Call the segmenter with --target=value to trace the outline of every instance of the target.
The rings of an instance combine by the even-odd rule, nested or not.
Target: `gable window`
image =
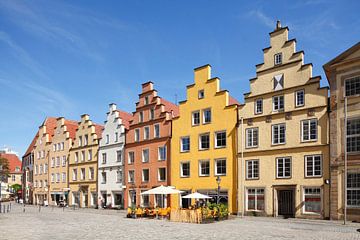
[[[280,124],[272,125],[272,144],[274,145],[281,144],[285,144],[286,140],[286,128],[284,123]]]
[[[147,125],[145,128],[144,126],[144,140],[145,140],[149,139],[150,135],[150,129]]]
[[[350,207],[360,207],[360,173],[358,172],[352,172],[347,174],[347,205]]]
[[[80,175],[81,180],[85,180],[85,168],[81,168]]]
[[[129,170],[128,173],[128,182],[130,183],[134,183],[135,171],[133,170]]]
[[[282,95],[278,96],[274,96],[273,99],[273,111],[283,111],[284,109],[284,96]]]
[[[149,169],[143,169],[142,172],[142,182],[148,182],[149,180]]]
[[[85,146],[88,145],[88,135],[86,135],[88,134],[84,135],[84,144]]]
[[[196,111],[192,113],[192,124],[193,126],[201,124],[200,123],[200,112],[198,111]]]
[[[132,152],[128,152],[128,164],[133,164],[134,162],[134,152],[130,151]]]
[[[142,162],[145,163],[149,162],[149,149],[143,149],[142,152]]]
[[[139,115],[139,121],[140,123],[144,121],[143,114],[143,112],[140,112]]]
[[[345,96],[350,96],[359,95],[360,93],[360,76],[356,76],[356,77],[348,79],[345,80]]]
[[[77,169],[73,169],[73,174],[72,179],[73,181],[77,181]]]
[[[107,157],[106,153],[102,153],[102,164],[106,164],[107,158]]]
[[[259,160],[247,160],[246,163],[246,178],[249,179],[258,179],[259,177]]]
[[[165,160],[166,160],[166,146],[162,146],[164,147],[159,147],[158,150],[158,160],[162,161]]]
[[[122,151],[120,150],[118,151],[116,151],[117,160],[115,161],[120,162],[121,162],[122,156]]]
[[[151,120],[155,118],[155,111],[153,107],[151,110],[150,108],[150,112],[149,117]]]
[[[79,136],[78,143],[79,146],[82,146],[82,136]]]
[[[145,96],[144,101],[144,102],[145,105],[149,104],[149,97],[147,96]]]
[[[264,188],[251,188],[247,189],[247,210],[252,211],[262,211],[266,208],[264,208],[265,204],[264,198],[265,196],[265,192]]]
[[[166,168],[159,168],[158,171],[158,181],[166,181]]]
[[[89,180],[94,180],[94,169],[95,168],[91,167],[89,169]]]
[[[274,55],[274,65],[278,65],[282,64],[282,53],[278,53]]]
[[[135,142],[139,142],[140,140],[140,129],[135,129]]]
[[[255,102],[255,114],[261,114],[263,111],[263,100],[261,99],[256,99]]]
[[[199,149],[201,150],[205,150],[209,149],[210,145],[210,137],[209,133],[205,133],[207,134],[201,134],[199,137]]]
[[[210,174],[210,161],[208,160],[200,160],[199,163],[199,176],[209,176]]]
[[[276,159],[277,169],[277,178],[290,178],[291,176],[291,158],[289,157],[281,157]]]
[[[181,162],[180,165],[180,173],[181,177],[189,177],[190,175],[190,162]]]
[[[109,134],[107,134],[106,137],[106,144],[109,144]]]
[[[246,129],[246,147],[249,148],[258,147],[258,128],[250,128]]]
[[[79,156],[78,152],[75,152],[75,162],[78,162],[79,160]],[[53,168],[53,163],[52,166]]]
[[[302,131],[301,130],[302,136],[302,141],[310,141],[317,140],[317,119],[311,119],[309,120],[305,120],[301,121]]]
[[[360,118],[356,119],[351,119],[347,120],[347,137],[346,135],[347,141],[347,152],[352,153],[356,152],[360,152]]]
[[[215,159],[215,175],[218,176],[225,176],[226,174],[226,159]]]
[[[203,99],[204,97],[204,90],[199,90],[198,93],[198,99]]]
[[[304,90],[298,90],[300,91],[296,91],[295,94],[295,102],[296,107],[300,107],[305,105],[305,94]]]
[[[190,137],[188,136],[184,137],[181,137],[180,142],[181,147],[180,151],[182,152],[186,152],[190,151]]]
[[[304,190],[304,209],[303,207],[304,213],[313,213],[320,214],[321,212],[321,188],[317,187],[305,187]]]
[[[203,124],[207,124],[211,122],[211,109],[204,109],[203,112]]]
[[[160,136],[160,128],[159,124],[155,124],[154,127],[154,138],[159,138]]]
[[[305,156],[305,161],[306,177],[321,177],[322,175],[322,156],[320,155],[312,155],[308,156]]]
[[[85,151],[81,151],[81,161],[85,161]]]
[[[226,131],[220,131],[215,133],[215,148],[221,148],[226,147]]]
[[[115,132],[115,142],[118,142],[118,132]]]
[[[88,150],[88,160],[91,161],[92,159],[92,150],[90,150],[92,149]]]

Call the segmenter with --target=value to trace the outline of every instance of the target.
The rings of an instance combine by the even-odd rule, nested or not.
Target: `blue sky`
[[[46,116],[63,116],[69,119],[78,120],[83,113],[88,113],[94,122],[102,123],[108,110],[108,103],[114,102],[123,110],[134,111],[142,83],[150,80],[154,82],[160,96],[172,101],[185,99],[185,86],[193,82],[193,69],[207,63],[211,64],[213,77],[221,77],[221,88],[229,90],[232,95],[242,102],[244,93],[249,90],[248,79],[255,77],[255,65],[263,61],[262,49],[269,46],[269,33],[273,30],[277,19],[290,28],[289,38],[297,38],[297,50],[305,50],[305,63],[313,62],[313,75],[322,75],[323,85],[327,84],[322,68],[325,63],[360,40],[360,1],[331,1],[319,0],[287,1],[183,1],[92,1],[88,0],[66,1],[31,1],[1,0],[0,6],[0,147],[8,146],[22,155],[42,122]]]

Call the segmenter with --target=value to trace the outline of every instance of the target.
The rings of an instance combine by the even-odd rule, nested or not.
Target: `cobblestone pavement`
[[[360,228],[360,224],[356,223],[350,223],[345,226],[340,222],[332,221],[312,220],[290,219],[281,219],[254,217],[237,218],[230,220],[209,224],[196,224],[176,223],[165,220],[135,219],[129,219],[125,218],[125,211],[85,209],[77,209],[77,210],[46,207],[42,207],[40,211],[38,207],[34,206],[26,206],[24,213],[22,205],[12,203],[12,208],[10,213],[0,214],[0,240],[24,239],[28,240],[33,239],[107,239],[201,239],[289,239],[294,240],[299,239],[303,240],[308,239],[344,240],[351,239],[360,239],[360,232],[356,231]]]

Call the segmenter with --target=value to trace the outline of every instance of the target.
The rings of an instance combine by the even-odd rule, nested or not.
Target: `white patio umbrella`
[[[143,195],[153,195],[157,194],[161,195],[162,201],[163,203],[163,195],[174,194],[178,194],[184,192],[179,190],[178,190],[173,187],[167,186],[165,186],[161,185],[161,186],[148,190],[140,194]]]
[[[182,197],[182,198],[193,199],[209,199],[213,198],[207,195],[196,192],[195,192],[193,193],[192,193]]]

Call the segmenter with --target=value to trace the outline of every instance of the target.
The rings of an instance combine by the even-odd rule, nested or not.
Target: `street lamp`
[[[4,166],[0,165],[0,212],[1,214],[1,210],[2,196],[2,192],[1,194],[2,188],[2,175],[3,167]]]
[[[217,191],[217,204],[219,204],[220,200],[219,202],[220,198],[220,186],[221,180],[220,176],[217,176],[216,180],[217,186],[218,184]]]

